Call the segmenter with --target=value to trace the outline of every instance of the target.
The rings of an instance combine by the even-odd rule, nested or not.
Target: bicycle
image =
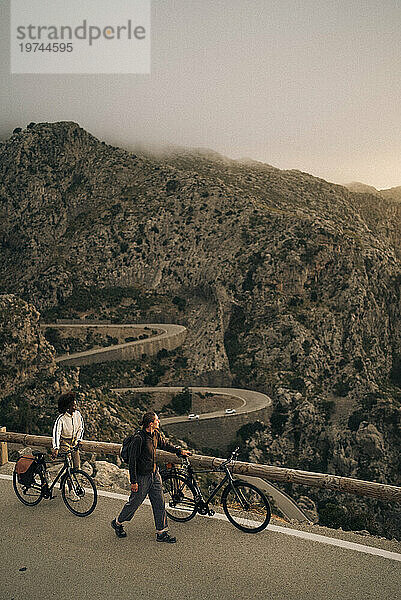
[[[83,517],[92,513],[96,506],[97,502],[97,491],[95,483],[92,478],[83,470],[73,468],[71,456],[71,451],[67,451],[64,456],[64,464],[50,485],[44,453],[36,451],[32,453],[36,463],[34,472],[29,483],[20,483],[16,470],[14,468],[13,477],[13,488],[19,500],[24,504],[28,506],[35,506],[44,498],[50,499],[53,498],[53,490],[58,481],[60,481],[61,494],[66,507],[75,515]]]
[[[183,466],[178,468],[174,466],[161,472],[166,500],[166,510],[168,517],[175,521],[186,522],[193,518],[197,514],[213,516],[216,512],[209,505],[223,486],[227,483],[222,493],[221,501],[224,512],[229,521],[240,530],[247,533],[257,533],[266,528],[271,518],[271,512],[268,500],[261,490],[252,484],[239,479],[234,478],[228,467],[233,463],[238,454],[239,448],[236,448],[228,459],[223,462],[217,469],[194,471],[187,457],[183,457]],[[209,486],[209,497],[205,500],[195,477],[195,473],[204,473],[224,471],[225,477],[218,483]]]

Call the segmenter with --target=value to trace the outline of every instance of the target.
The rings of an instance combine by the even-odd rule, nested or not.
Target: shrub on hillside
[[[283,406],[280,404],[275,404],[273,408],[272,413],[270,419],[272,434],[278,436],[282,435],[283,432],[288,419],[288,408]]]
[[[191,409],[192,399],[191,390],[187,387],[185,387],[182,392],[175,395],[168,406],[175,412],[180,415],[188,413]]]

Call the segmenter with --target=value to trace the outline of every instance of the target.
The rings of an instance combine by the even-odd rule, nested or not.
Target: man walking
[[[127,536],[122,523],[126,521],[130,521],[148,494],[151,503],[156,529],[156,540],[159,542],[176,543],[176,538],[169,535],[161,478],[155,461],[157,448],[185,456],[192,454],[187,450],[182,449],[178,446],[173,446],[159,430],[160,421],[156,413],[150,410],[142,418],[142,428],[134,436],[129,448],[129,468],[131,487],[131,493],[127,502],[123,507],[118,517],[110,523],[119,539]]]

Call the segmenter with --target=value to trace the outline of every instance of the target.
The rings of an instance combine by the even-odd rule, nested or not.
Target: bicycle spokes
[[[79,516],[85,516],[91,513],[95,508],[97,501],[97,494],[95,485],[91,477],[84,471],[77,470],[68,474],[65,479],[62,488],[62,493],[63,499],[67,507],[70,511]]]
[[[268,501],[262,492],[257,488],[245,482],[235,481],[231,486],[226,489],[223,495],[223,508],[229,520],[238,528],[246,532],[255,532],[260,531],[266,527],[270,519],[270,509]]]
[[[226,485],[221,497],[221,504],[228,519],[237,528],[248,533],[255,533],[263,530],[270,521],[271,513],[268,500],[262,491],[254,485],[242,480],[234,478],[229,467],[235,460],[238,454],[238,448],[236,448],[227,460],[223,461],[214,471],[221,471],[225,473],[225,477],[217,484],[212,484],[208,498],[204,499],[195,477],[197,471],[193,471],[187,455],[183,457],[185,472],[178,472],[178,468],[162,472],[163,485],[167,503],[166,510],[169,517],[177,521],[188,521],[197,513],[211,516],[216,513],[210,505],[221,488]]]
[[[16,472],[14,470],[13,477],[13,484],[14,490],[19,500],[24,504],[28,506],[33,506],[39,503],[43,497],[42,488],[42,481],[41,477],[39,473],[35,473],[32,481],[31,485],[22,484],[18,481],[18,477]]]
[[[186,521],[192,518],[196,512],[195,490],[190,482],[181,476],[169,473],[163,480],[163,484],[166,503],[166,511],[168,516],[172,519],[178,521]]]

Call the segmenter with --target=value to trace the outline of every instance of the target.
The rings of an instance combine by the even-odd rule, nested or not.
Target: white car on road
[[[225,411],[226,414],[231,414],[236,413],[236,410],[233,408],[227,408]]]
[[[195,419],[199,419],[199,415],[194,413],[190,413],[188,416],[188,419],[192,420]]]

